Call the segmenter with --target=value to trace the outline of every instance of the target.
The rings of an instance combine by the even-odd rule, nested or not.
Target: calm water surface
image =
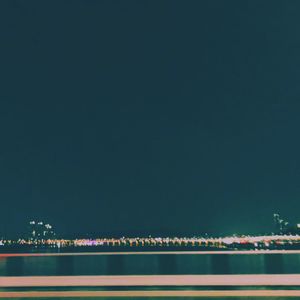
[[[300,254],[277,253],[273,254],[183,254],[144,254],[126,255],[119,253],[114,255],[100,254],[77,255],[76,253],[72,255],[56,256],[28,256],[10,257],[0,256],[0,276],[38,276],[81,275],[164,275],[187,274],[295,274],[300,273]],[[272,299],[276,300],[285,299],[300,299],[296,297],[278,297],[268,298],[249,297],[241,299]],[[122,299],[126,300],[131,298],[90,298],[62,298],[65,299]],[[136,299],[157,299],[159,298],[147,297],[145,298],[133,298]],[[189,297],[190,298],[175,298],[178,299],[205,299]],[[237,298],[228,298],[224,297],[221,299],[239,299]],[[54,300],[59,298],[44,298]],[[5,288],[0,290],[13,290]],[[73,288],[71,290],[77,290]]]
[[[116,255],[95,255],[91,254],[87,255],[45,256],[0,257],[0,276],[27,276],[50,275],[123,275],[188,274],[295,274],[300,273],[300,254],[193,254],[188,254],[184,255],[178,254],[144,254],[126,255],[121,253]]]

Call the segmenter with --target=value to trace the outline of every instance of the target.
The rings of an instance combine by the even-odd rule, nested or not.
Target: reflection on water
[[[188,254],[184,255],[180,254],[144,254],[127,255],[120,253],[113,255],[102,254],[100,255],[93,254],[85,255],[81,255],[75,254],[63,256],[31,256],[9,257],[0,257],[0,276],[25,276],[94,275],[146,275],[207,274],[300,274],[300,254],[279,253],[261,254]],[[262,299],[285,300],[285,299],[296,300],[300,297],[245,297],[248,299],[258,300]],[[214,290],[239,289],[242,287],[222,287],[216,286],[209,289]],[[74,299],[78,300],[83,299],[99,299],[99,297],[77,298],[65,298],[54,297],[46,299]],[[133,299],[160,299],[157,297],[136,297]],[[100,297],[104,300],[121,299],[118,297]],[[176,297],[176,299],[200,299],[196,297]],[[150,287],[145,289],[158,290],[165,289],[162,287]],[[179,290],[191,289],[191,287],[172,287]],[[1,288],[1,291],[18,290],[18,289]],[[204,288],[202,287],[192,287],[192,289],[197,290]],[[233,299],[232,297],[221,297],[225,300]],[[76,288],[68,288],[69,291],[76,291]],[[64,290],[61,286],[53,290]],[[109,290],[112,288],[102,287],[103,290]],[[234,297],[234,299],[240,300],[245,298]],[[260,289],[269,289],[266,287],[257,287]],[[125,300],[132,298],[121,297]],[[25,291],[31,289],[21,288]],[[134,287],[127,287],[127,290]],[[28,299],[38,299],[36,298],[25,298]]]
[[[30,276],[53,275],[134,275],[177,274],[285,274],[300,273],[300,254],[190,254],[186,255],[174,254],[170,254],[124,255],[120,253],[116,255],[82,255],[54,256],[32,256],[10,257],[1,257],[0,262],[0,276]]]

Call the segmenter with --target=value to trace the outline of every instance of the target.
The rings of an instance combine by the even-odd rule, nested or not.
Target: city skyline
[[[57,233],[51,224],[38,220],[31,220],[27,225],[26,233],[20,233],[17,238],[5,237],[0,235],[0,253],[5,253],[11,250],[16,256],[18,252],[35,250],[44,251],[50,251],[52,254],[61,249],[64,251],[73,251],[98,250],[104,251],[113,250],[136,250],[155,251],[163,249],[167,251],[184,250],[191,251],[199,250],[211,253],[213,251],[226,251],[228,254],[238,250],[261,251],[271,250],[276,251],[288,250],[299,251],[300,239],[300,224],[290,224],[278,214],[273,214],[275,229],[272,233],[252,235],[248,233],[218,236],[214,236],[206,234],[196,234],[189,236],[179,234],[169,235],[159,233],[158,235],[145,234],[127,235],[126,234],[114,236],[110,234],[106,235],[87,234],[84,236],[77,235],[67,236],[61,233]]]
[[[272,222],[274,226],[270,232],[265,228],[258,233],[250,232],[235,232],[216,234],[199,231],[197,232],[189,232],[179,231],[175,232],[169,231],[151,229],[147,231],[137,230],[123,231],[125,230],[114,231],[116,232],[100,230],[92,232],[83,231],[86,229],[83,227],[81,232],[76,232],[71,230],[67,231],[62,231],[51,223],[51,224],[45,220],[37,219],[27,221],[27,223],[22,226],[15,235],[8,234],[0,230],[0,238],[24,239],[35,239],[39,240],[41,239],[64,238],[76,239],[77,238],[94,238],[105,237],[109,238],[132,237],[181,237],[185,236],[194,237],[206,237],[210,236],[215,238],[227,236],[251,236],[259,235],[257,236],[268,235],[300,235],[300,223],[294,223],[277,213],[274,213]]]
[[[164,1],[78,1],[49,3],[38,1],[4,1],[0,3],[1,64],[0,115],[0,193],[1,209],[0,232],[14,236],[28,219],[46,220],[65,234],[111,232],[116,233],[155,232],[216,235],[269,232],[273,229],[272,214],[278,212],[292,223],[299,223],[300,195],[300,142],[298,138],[300,107],[299,73],[300,23],[298,15],[300,3],[295,1]]]

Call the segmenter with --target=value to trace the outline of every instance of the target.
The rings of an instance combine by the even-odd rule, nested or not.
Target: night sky
[[[300,33],[300,1],[175,1],[114,1],[39,1],[8,0],[0,4],[0,198],[1,203],[0,234],[15,234],[23,230],[30,219],[49,221],[59,233],[70,234],[96,233],[100,234],[177,234],[198,235],[206,233],[216,235],[231,233],[262,233],[273,231],[273,213],[278,212],[292,222],[300,221]]]

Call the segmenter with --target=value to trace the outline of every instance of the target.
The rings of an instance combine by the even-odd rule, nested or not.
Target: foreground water
[[[4,277],[25,276],[62,276],[129,275],[214,275],[228,274],[228,276],[234,274],[300,274],[300,251],[287,252],[251,252],[220,253],[212,252],[200,252],[196,253],[188,252],[159,253],[155,252],[151,253],[92,253],[34,254],[28,254],[12,256],[4,254],[0,256],[0,276]],[[97,288],[89,286],[88,290],[120,290],[120,287],[103,287]],[[1,288],[1,291],[24,291],[33,290],[32,288]],[[143,290],[164,290],[164,287],[144,287]],[[191,287],[172,287],[171,290],[191,290]],[[46,289],[49,291],[58,291],[67,289],[50,287]],[[67,299],[99,299],[99,297],[77,298],[70,297]],[[250,289],[270,289],[270,287],[250,287]],[[80,289],[75,287],[69,287],[67,291],[76,291]],[[207,289],[207,287],[192,287],[193,290]],[[127,287],[126,290],[138,290],[141,288],[131,287]],[[224,289],[224,287],[209,287],[213,290]],[[101,299],[121,299],[112,297],[101,297]],[[270,297],[269,299],[285,299],[285,297]],[[34,291],[42,291],[46,288],[35,288]],[[229,287],[238,290],[243,289],[240,287]],[[49,299],[63,299],[59,297],[50,297]],[[233,299],[232,297],[221,297],[221,299]],[[255,297],[254,299],[266,299],[266,297]],[[288,299],[300,299],[299,297],[288,297]],[[157,299],[157,297],[145,297],[148,299]],[[272,288],[275,289],[281,289],[280,285]],[[186,297],[176,297],[176,299],[186,299]],[[200,299],[197,297],[190,297],[187,299]],[[132,299],[132,297],[123,297],[122,299]],[[145,299],[137,296],[135,299]],[[235,297],[234,299],[244,299],[244,297],[240,298]],[[297,287],[292,287],[289,289],[297,289]],[[79,290],[87,290],[86,287]],[[247,297],[248,300],[253,298]],[[229,288],[225,286],[225,290]]]
[[[293,252],[271,253],[247,252],[239,252],[232,254],[220,253],[216,254],[199,252],[193,253],[174,252],[174,254],[152,252],[154,253],[86,253],[39,255],[38,254],[28,255],[12,256],[0,255],[0,276],[27,276],[58,275],[138,275],[181,274],[295,274],[300,273],[300,252]]]

